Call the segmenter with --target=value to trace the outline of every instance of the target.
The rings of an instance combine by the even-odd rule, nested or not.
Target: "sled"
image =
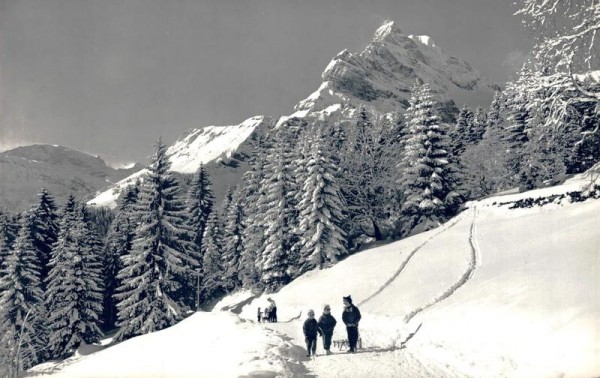
[[[337,340],[332,340],[332,345],[339,350],[349,349],[348,339],[339,339]],[[357,349],[362,349],[362,339],[359,335],[359,337],[357,341]]]

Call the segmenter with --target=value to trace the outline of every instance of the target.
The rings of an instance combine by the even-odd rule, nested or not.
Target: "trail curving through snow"
[[[379,288],[375,292],[365,299],[358,303],[359,307],[364,304],[371,300],[378,295],[390,285],[402,272],[411,260],[414,255],[432,240],[438,236],[442,233],[452,228],[462,220],[461,216],[455,218],[452,222],[446,225],[441,226],[440,230],[410,251],[408,255],[391,277]]]
[[[475,246],[477,244],[474,239],[475,220],[477,213],[477,209],[476,206],[473,210],[473,217],[469,233],[470,259],[467,269],[460,278],[459,280],[452,285],[444,292],[440,295],[436,297],[429,303],[419,308],[414,310],[407,315],[404,320],[407,323],[415,316],[421,312],[437,304],[446,299],[456,292],[461,287],[472,277],[478,264],[478,252]]]

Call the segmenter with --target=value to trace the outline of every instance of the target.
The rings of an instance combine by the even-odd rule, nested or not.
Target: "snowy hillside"
[[[76,377],[200,377],[273,376],[367,377],[589,377],[600,375],[600,231],[600,199],[572,203],[564,194],[575,191],[584,192],[597,177],[583,174],[561,186],[471,202],[467,210],[437,229],[353,255],[329,269],[308,272],[276,293],[255,298],[249,293],[237,293],[223,299],[212,313],[197,313],[170,329],[139,337],[87,356],[79,355],[59,363],[47,363],[31,369],[29,376]],[[363,345],[358,354],[350,355],[334,347],[334,355],[324,357],[320,339],[316,359],[305,358],[301,329],[307,310],[313,308],[319,315],[325,303],[332,305],[332,314],[341,322],[342,296],[351,295],[363,314],[359,329]],[[278,305],[279,323],[255,323],[256,308],[266,306],[269,295]],[[539,197],[554,198],[549,205],[510,209],[513,205],[530,202]],[[342,324],[335,329],[334,340],[346,338]],[[219,309],[231,309],[240,313],[239,317]]]
[[[167,151],[172,171],[186,174],[193,173],[203,164],[227,158],[232,158],[233,155],[258,127],[269,122],[268,117],[256,116],[248,119],[238,125],[224,126],[209,126],[199,129],[194,129],[171,145]],[[139,180],[143,180],[147,169],[143,169],[122,180],[106,190],[97,194],[88,204],[94,206],[105,206],[113,208],[116,206],[116,200],[123,189]],[[222,193],[226,186],[226,182],[234,182],[234,179],[230,178],[214,184],[222,187],[216,188],[215,193]],[[231,176],[232,172],[225,172],[217,166],[212,168],[219,171],[219,175],[211,175],[216,178],[223,178],[223,176]]]
[[[61,146],[47,145],[32,145],[17,148],[0,153],[0,207],[5,207],[12,210],[25,210],[38,199],[36,195],[43,186],[61,202],[70,193],[82,198],[88,196],[96,191],[120,180],[135,171],[138,167],[132,167],[128,169],[115,169],[110,167],[100,158]]]

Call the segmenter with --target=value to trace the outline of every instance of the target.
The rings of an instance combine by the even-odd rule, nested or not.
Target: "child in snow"
[[[258,323],[262,322],[261,321],[262,314],[261,309],[262,308],[258,307],[257,318]]]
[[[344,309],[342,319],[346,326],[347,329],[349,348],[350,346],[349,353],[356,353],[356,346],[358,339],[358,324],[361,319],[361,315],[359,309],[353,305],[351,295],[343,298]]]
[[[315,315],[312,309],[308,311],[308,319],[304,323],[303,327],[303,331],[305,338],[307,349],[307,357],[311,357],[311,351],[313,356],[316,355],[316,341],[318,329],[317,321],[315,319]]]
[[[333,332],[337,322],[335,318],[331,314],[331,309],[329,305],[324,305],[323,315],[319,318],[318,325],[318,329],[319,335],[323,336],[323,345],[327,355],[331,355],[330,349],[332,338]]]

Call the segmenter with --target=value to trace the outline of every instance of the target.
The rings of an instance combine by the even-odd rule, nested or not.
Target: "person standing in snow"
[[[277,322],[277,308],[275,302],[272,298],[270,298],[266,299],[270,302],[269,309],[269,322]]]
[[[308,319],[304,323],[303,327],[303,331],[305,338],[307,349],[307,357],[310,357],[311,355],[316,356],[316,347],[317,341],[316,343],[318,329],[318,325],[315,319],[315,314],[312,309],[308,311]]]
[[[258,323],[262,322],[261,321],[262,314],[261,309],[262,308],[258,307],[257,318]]]
[[[331,310],[329,305],[325,305],[324,308],[323,313],[319,319],[318,324],[318,330],[319,334],[323,337],[323,346],[325,351],[327,355],[331,355],[330,349],[334,328],[337,323],[336,319],[331,315]]]
[[[350,295],[343,298],[344,309],[342,319],[346,326],[347,330],[348,337],[349,349],[348,353],[356,353],[356,346],[358,339],[358,325],[361,318],[360,312],[358,308],[352,304],[352,299]]]

